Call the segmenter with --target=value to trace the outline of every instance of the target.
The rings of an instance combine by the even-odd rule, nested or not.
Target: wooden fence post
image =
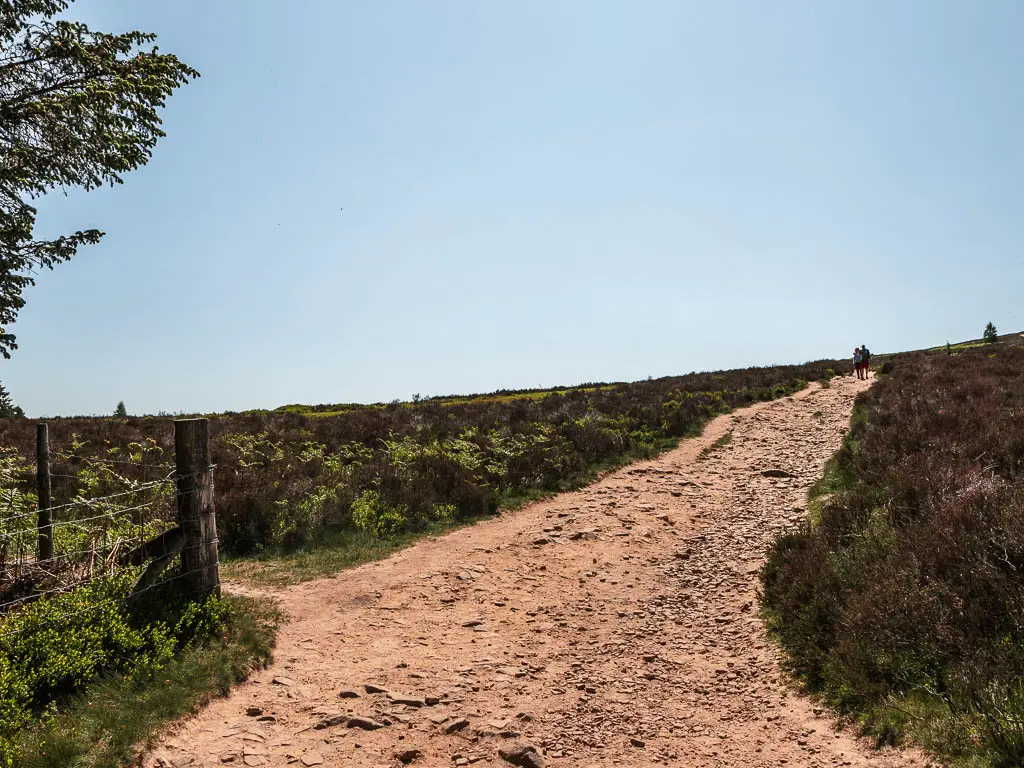
[[[188,419],[174,421],[176,461],[178,518],[184,539],[182,553],[182,575],[185,582],[197,594],[220,594],[218,550],[214,502],[213,474],[209,441],[209,419]]]
[[[38,561],[47,562],[53,558],[52,517],[51,508],[51,482],[49,460],[48,425],[40,422],[37,426],[37,484],[38,506]]]

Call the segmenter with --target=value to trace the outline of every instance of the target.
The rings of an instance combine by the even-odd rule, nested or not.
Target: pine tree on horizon
[[[983,336],[983,341],[990,343],[997,341],[998,335],[996,327],[992,322],[988,322],[985,328]]]
[[[15,405],[9,393],[4,386],[0,383],[0,418],[5,418],[24,417],[24,412],[20,407]]]
[[[123,400],[118,403],[114,413],[114,417],[127,417],[128,413]]]

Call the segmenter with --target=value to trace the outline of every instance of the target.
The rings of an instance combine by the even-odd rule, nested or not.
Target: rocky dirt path
[[[807,490],[841,440],[855,395],[865,384],[847,376],[826,390],[814,386],[793,397],[716,418],[701,436],[656,460],[622,469],[589,487],[412,547],[386,560],[282,591],[279,595],[291,618],[280,636],[275,665],[175,729],[146,766],[453,766],[670,766],[755,768],[785,766],[922,766],[926,761],[912,752],[876,751],[833,725],[814,704],[788,688],[757,613],[757,572],[769,543],[779,530],[801,516]],[[728,432],[730,442],[711,449]]]

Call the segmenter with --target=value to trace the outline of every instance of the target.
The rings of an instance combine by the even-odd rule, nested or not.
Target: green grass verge
[[[251,670],[268,664],[280,618],[276,610],[249,598],[229,597],[224,599],[229,608],[227,627],[223,634],[200,645],[185,649],[153,678],[140,681],[117,676],[104,679],[47,713],[38,725],[26,729],[16,738],[21,754],[12,768],[117,768],[135,764],[141,749],[151,745],[160,728],[172,720],[196,710],[212,698],[227,694],[233,685],[245,679]]]
[[[840,458],[843,454],[854,455],[860,450],[860,444],[856,436],[858,431],[857,426],[867,421],[867,410],[859,405],[855,404],[851,413],[850,427],[844,436],[840,449],[826,463],[822,476],[808,489],[808,518],[812,527],[819,523],[823,507],[834,494],[853,488],[855,479]],[[820,421],[823,417],[820,411],[812,414],[812,418]]]
[[[279,587],[329,576],[345,569],[385,558],[427,537],[438,536],[476,522],[481,518],[472,518],[457,522],[436,522],[423,531],[401,533],[384,539],[367,532],[350,530],[330,530],[319,540],[291,552],[267,552],[256,556],[222,560],[220,570],[222,579],[240,581],[259,586]]]
[[[944,351],[955,352],[988,346],[990,342],[978,341],[972,342],[964,342],[956,344],[944,345],[930,348],[926,351],[933,352],[942,352]]]

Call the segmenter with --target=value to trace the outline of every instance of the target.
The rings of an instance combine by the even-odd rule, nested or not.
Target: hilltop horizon
[[[318,402],[293,401],[273,406],[258,406],[246,408],[228,408],[221,410],[163,410],[151,412],[137,412],[128,407],[128,415],[135,418],[156,417],[182,417],[200,415],[214,416],[254,412],[279,412],[291,409],[315,412],[321,410],[336,411],[355,408],[381,406],[390,404],[444,400],[469,400],[496,396],[564,391],[629,384],[647,380],[662,380],[692,375],[781,366],[807,364],[836,358],[823,356],[799,361],[777,361],[767,364],[698,369],[655,376],[651,375],[634,379],[593,379],[576,382],[534,386],[506,387],[470,392],[451,391],[425,394],[416,392],[404,397],[372,400],[325,400]],[[33,419],[108,418],[110,413],[97,412],[89,414],[46,414],[25,417]],[[872,351],[876,358],[917,350],[941,348],[945,344],[933,344],[912,349]],[[1024,332],[1014,331],[999,334],[999,342],[1019,342]],[[948,343],[954,346],[981,343],[981,336]]]

